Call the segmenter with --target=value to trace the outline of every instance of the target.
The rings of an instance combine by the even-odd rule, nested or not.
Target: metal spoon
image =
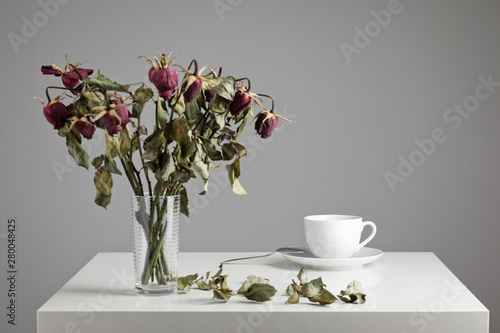
[[[281,247],[283,248],[279,248],[272,252],[267,254],[263,255],[254,256],[231,259],[221,262],[221,264],[223,264],[235,261],[250,259],[259,258],[270,256],[276,253],[305,253],[306,251],[302,249],[287,247]]]

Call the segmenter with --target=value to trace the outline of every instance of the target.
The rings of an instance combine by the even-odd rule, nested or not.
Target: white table
[[[224,274],[229,274],[228,285],[236,291],[250,274],[269,278],[271,283],[278,291],[271,302],[257,303],[246,300],[242,295],[234,296],[226,303],[212,298],[212,292],[193,289],[188,293],[163,296],[136,295],[133,289],[133,261],[131,253],[99,253],[38,310],[38,333],[90,333],[203,332],[331,332],[402,333],[425,332],[488,333],[489,311],[480,302],[445,266],[433,253],[388,252],[376,261],[359,269],[344,271],[330,271],[308,270],[309,280],[321,276],[328,289],[336,294],[355,278],[362,283],[368,298],[365,304],[347,304],[339,301],[327,306],[316,305],[303,298],[299,304],[285,304],[287,297],[285,291],[292,278],[296,278],[300,267],[286,260],[279,254],[269,257],[225,264]],[[262,253],[181,253],[179,257],[179,270],[180,276],[196,273],[216,272],[220,261],[232,258],[257,255]]]

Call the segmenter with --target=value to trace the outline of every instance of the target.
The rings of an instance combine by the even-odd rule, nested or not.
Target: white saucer
[[[349,258],[317,258],[310,252],[308,250],[304,253],[281,253],[285,258],[304,267],[313,269],[330,270],[344,270],[357,268],[374,261],[383,255],[383,251],[373,248],[363,247],[356,254]]]

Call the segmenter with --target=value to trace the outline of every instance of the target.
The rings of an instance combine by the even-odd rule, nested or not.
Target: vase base
[[[135,286],[135,290],[137,294],[148,294],[155,295],[168,294],[172,294],[176,292],[177,288],[177,283],[169,283],[171,284],[163,285],[154,285],[156,284],[148,285],[136,284]]]

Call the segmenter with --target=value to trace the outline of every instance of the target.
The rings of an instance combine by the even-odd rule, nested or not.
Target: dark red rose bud
[[[235,93],[235,97],[233,101],[230,106],[230,111],[233,116],[237,116],[248,107],[251,102],[251,98],[245,95],[245,93],[239,90]]]
[[[58,67],[50,66],[41,66],[41,70],[44,75],[49,75],[62,76],[62,81],[65,87],[70,89],[76,87],[82,79],[78,73],[74,69],[66,73],[61,71]],[[77,68],[81,75],[85,78],[93,73],[93,69]],[[76,95],[78,92],[74,90],[71,90],[72,93]]]
[[[279,120],[279,118],[275,115],[269,111],[262,111],[258,116],[256,121],[255,124],[255,128],[258,134],[264,139],[270,137],[272,133],[276,128],[278,124]]]
[[[178,73],[177,69],[173,68],[156,69],[152,66],[149,71],[149,80],[154,84],[158,91],[160,96],[165,99],[169,100],[175,91],[178,84]]]
[[[197,78],[186,90],[183,94],[184,97],[186,102],[190,102],[194,100],[196,96],[196,94],[200,91],[202,86],[202,82],[201,79]]]
[[[114,110],[116,113],[117,117],[113,115],[107,114],[100,118],[101,119],[106,130],[110,135],[117,134],[121,131],[122,127],[131,121],[130,118],[131,114],[127,107],[121,107]],[[124,103],[119,100],[111,100],[111,104],[112,103],[116,105],[120,105]]]
[[[204,93],[205,98],[206,102],[210,102],[213,99],[214,95],[215,95],[213,90],[205,90]]]
[[[56,103],[45,106],[43,110],[44,117],[54,126],[54,129],[58,130],[64,126],[70,114],[65,105],[60,102],[56,102]]]
[[[64,74],[59,70],[52,67],[54,66],[43,66],[42,65],[41,70],[44,75],[51,75],[60,76]]]
[[[72,70],[62,76],[62,81],[65,87],[70,88],[70,89],[75,87],[79,84],[82,79],[78,73],[74,70]],[[85,78],[92,74],[94,70],[90,69],[78,68],[78,70],[83,77]],[[78,92],[74,90],[70,91],[75,95],[79,94],[78,93]]]
[[[74,126],[76,127],[76,128],[85,138],[90,140],[93,136],[94,133],[96,129],[95,124],[91,121],[89,117],[88,117],[77,120]]]

